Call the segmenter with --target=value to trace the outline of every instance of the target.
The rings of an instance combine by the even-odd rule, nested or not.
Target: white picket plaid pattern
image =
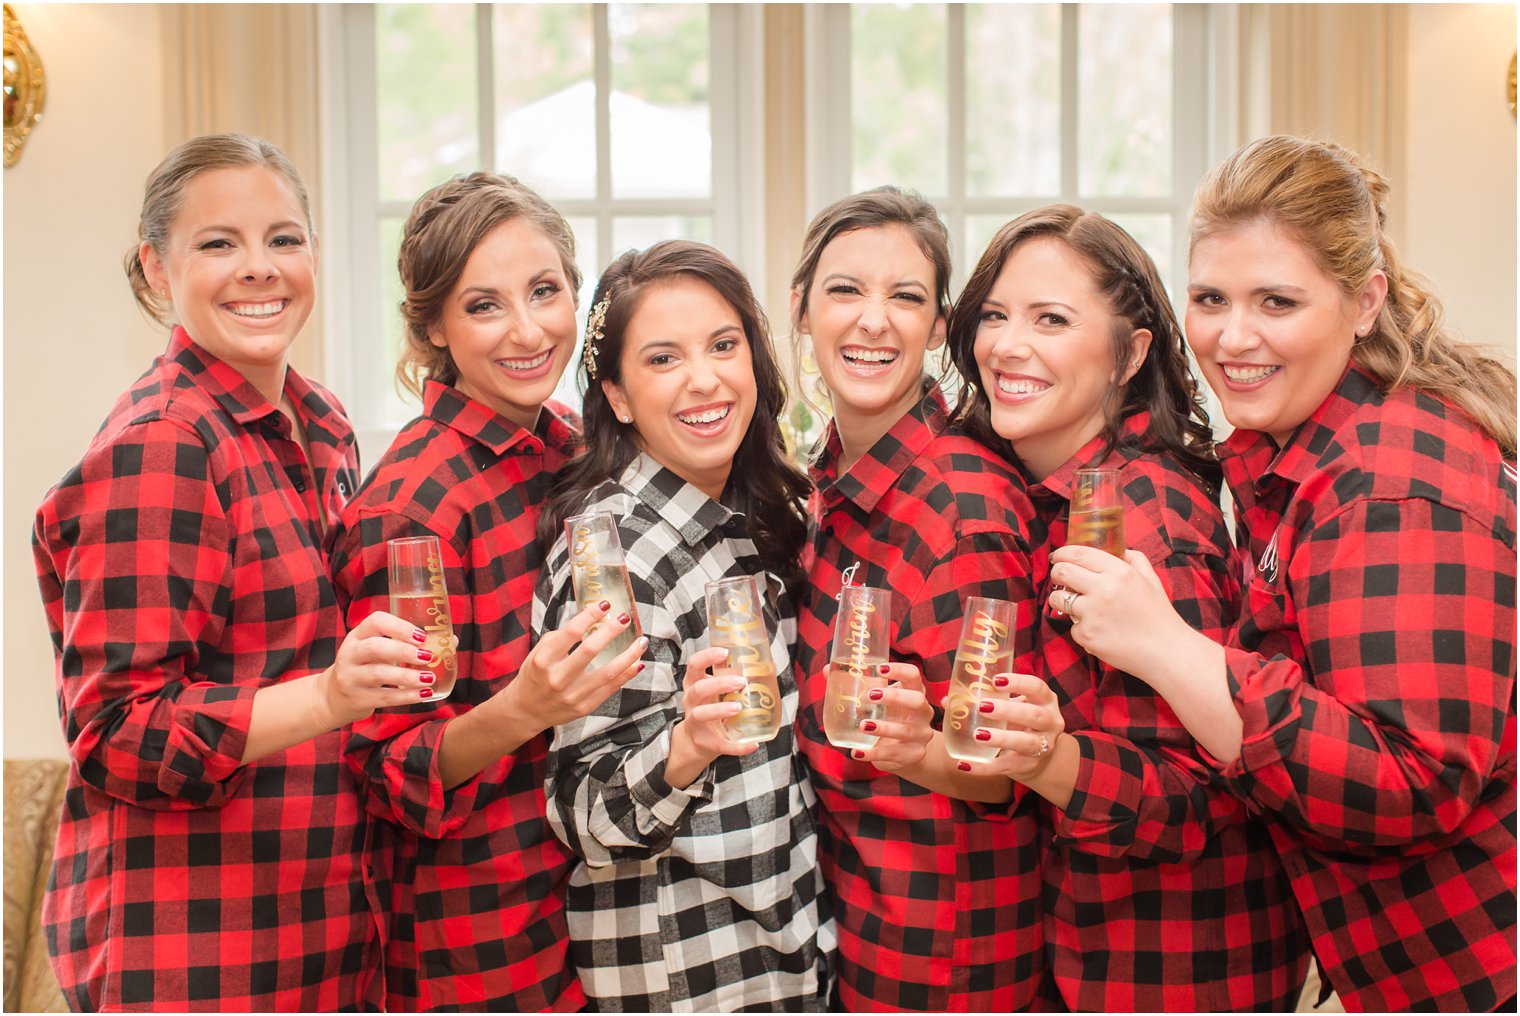
[[[649,640],[645,670],[591,715],[556,729],[549,759],[549,822],[582,861],[569,882],[568,916],[573,955],[587,995],[599,1011],[820,1010],[828,982],[823,963],[833,936],[823,921],[811,787],[794,751],[797,686],[790,666],[796,616],[777,579],[762,570],[743,514],[719,504],[643,455],[620,478],[593,491],[582,511],[607,511],[617,517],[640,621]],[[766,612],[783,700],[783,726],[775,738],[749,757],[721,757],[686,790],[672,789],[663,778],[673,725],[680,719],[685,660],[708,645],[704,585],[710,580],[746,574],[762,576],[770,590]],[[566,548],[561,542],[547,560],[534,601],[534,636],[566,622],[575,612]]]

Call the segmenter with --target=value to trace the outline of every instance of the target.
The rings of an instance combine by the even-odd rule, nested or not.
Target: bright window
[[[830,93],[849,95],[819,108],[811,137],[822,158],[811,179],[814,207],[856,190],[889,182],[916,189],[935,204],[951,231],[957,283],[964,279],[996,229],[1023,211],[1061,200],[1110,216],[1131,232],[1155,258],[1170,289],[1182,278],[1178,242],[1191,193],[1206,165],[1206,12],[1194,5],[1016,4],[853,4],[814,11],[814,29],[820,41],[811,65]]]
[[[585,281],[581,294],[582,325],[598,274],[616,253],[674,236],[703,240],[733,252],[742,244],[737,228],[740,194],[732,159],[715,158],[715,121],[725,153],[735,149],[737,93],[734,59],[713,60],[714,45],[732,51],[735,18],[722,7],[694,4],[369,4],[345,6],[327,25],[340,33],[340,43],[327,49],[346,67],[341,157],[346,189],[327,198],[342,201],[351,267],[346,317],[336,324],[332,367],[361,432],[365,462],[372,462],[396,429],[417,412],[415,401],[398,393],[392,380],[402,333],[396,255],[405,218],[419,194],[452,176],[482,168],[514,175],[539,191],[565,215],[576,235],[578,259]],[[578,406],[573,370],[566,370],[559,396]]]
[[[917,189],[935,204],[951,230],[957,287],[996,229],[1018,213],[1055,201],[1072,202],[1120,221],[1151,252],[1175,298],[1184,275],[1182,239],[1188,200],[1208,161],[1216,119],[1228,113],[1229,97],[1215,96],[1210,37],[1233,16],[1198,5],[918,4],[808,4],[800,33],[774,30],[759,4],[364,4],[322,7],[324,111],[332,130],[323,153],[327,371],[356,420],[366,463],[372,463],[417,405],[397,394],[392,380],[401,331],[395,256],[402,224],[416,196],[451,175],[482,168],[511,173],[533,186],[566,215],[576,233],[583,275],[582,323],[596,277],[615,253],[673,236],[707,240],[734,257],[764,296],[765,272],[788,268],[797,252],[765,249],[767,195],[795,195],[809,214],[853,190],[890,182]],[[803,93],[805,127],[789,135],[784,94]],[[774,158],[775,139],[798,148],[797,157]],[[560,395],[578,405],[568,370]],[[777,72],[797,76],[777,88]]]

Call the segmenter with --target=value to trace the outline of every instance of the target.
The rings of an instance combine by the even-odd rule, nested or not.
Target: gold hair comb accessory
[[[599,354],[599,345],[603,338],[603,330],[605,319],[610,303],[610,294],[594,305],[587,322],[587,328],[583,351],[583,361],[590,379],[597,380],[596,358]]]

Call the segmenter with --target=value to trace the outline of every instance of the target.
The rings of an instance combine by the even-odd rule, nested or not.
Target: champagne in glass
[[[448,698],[453,689],[457,675],[456,655],[457,641],[452,629],[448,593],[441,562],[441,552],[437,536],[425,536],[389,540],[387,545],[390,612],[424,631],[426,639],[422,647],[432,652],[433,660],[418,666],[436,674],[430,701],[437,702]]]
[[[630,617],[630,624],[593,659],[591,667],[603,665],[631,646],[643,634],[634,604],[629,577],[614,517],[607,512],[595,512],[569,518],[565,524],[573,590],[578,608],[582,609],[605,600],[612,604],[607,615],[614,618],[625,613]],[[587,630],[588,637],[606,621],[598,621]]]
[[[1017,608],[1011,602],[981,597],[969,597],[944,707],[943,736],[947,754],[958,761],[987,761],[999,755],[999,749],[975,738],[978,728],[1005,729],[1007,724],[989,720],[978,710],[981,702],[988,699],[1008,699],[1007,693],[997,691],[992,681],[995,675],[1011,671],[1014,650],[1013,635]]]
[[[846,585],[840,591],[823,707],[823,729],[830,744],[845,749],[874,747],[878,737],[861,731],[860,724],[865,720],[883,721],[886,707],[869,699],[869,691],[886,687],[888,682],[880,673],[880,666],[888,662],[889,638],[890,590]]]
[[[1125,548],[1124,509],[1118,471],[1113,469],[1082,469],[1077,471],[1072,497],[1068,528],[1067,544],[1094,547],[1122,558]]]
[[[706,583],[710,646],[728,648],[728,660],[712,668],[716,676],[742,676],[747,683],[741,691],[725,694],[722,701],[742,703],[741,712],[724,722],[729,738],[739,744],[765,742],[775,737],[781,725],[781,696],[763,612],[763,601],[755,576],[740,576]]]

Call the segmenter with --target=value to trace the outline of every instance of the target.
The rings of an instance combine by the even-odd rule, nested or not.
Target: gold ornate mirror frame
[[[1517,56],[1513,54],[1508,71],[1507,89],[1509,105],[1513,116],[1517,110]]]
[[[16,164],[29,134],[41,116],[45,97],[45,79],[42,64],[14,13],[9,3],[3,5],[4,21],[4,166],[8,168]]]

